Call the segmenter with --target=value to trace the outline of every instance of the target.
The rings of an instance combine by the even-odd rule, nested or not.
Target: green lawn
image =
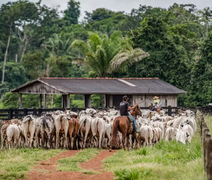
[[[132,150],[128,152],[123,150],[118,151],[117,153],[110,157],[104,160],[104,166],[107,171],[113,171],[119,180],[137,179],[154,180],[162,179],[165,180],[204,180],[204,173],[202,156],[202,152],[200,140],[199,132],[196,133],[192,140],[191,144],[184,145],[178,142],[174,141],[166,142],[162,141],[153,147],[144,148],[136,150]]]
[[[212,116],[205,116],[205,120],[207,124],[207,125],[210,130],[211,136],[212,134]]]
[[[52,150],[32,149],[10,149],[12,150],[7,150],[1,151],[0,149],[0,179],[3,180],[7,180],[24,178],[28,171],[30,171],[32,167],[36,165],[39,161],[46,160],[54,156],[63,151],[64,150]]]

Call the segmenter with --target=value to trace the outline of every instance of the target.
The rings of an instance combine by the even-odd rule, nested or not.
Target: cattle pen
[[[18,109],[14,109],[10,108],[12,109],[0,109],[0,120],[9,120],[15,118],[21,119],[26,116],[29,115],[41,116],[43,113],[55,111],[59,110],[61,111],[70,110],[76,112],[83,110],[85,110],[85,108],[51,108],[53,109],[34,108],[28,109],[30,108]],[[163,110],[170,116],[177,114],[178,109],[181,109],[178,107],[173,107],[169,106],[167,107],[162,107]],[[140,107],[140,109],[149,109],[149,107]],[[105,108],[96,108],[99,110],[108,110]],[[117,109],[116,107],[115,109]]]

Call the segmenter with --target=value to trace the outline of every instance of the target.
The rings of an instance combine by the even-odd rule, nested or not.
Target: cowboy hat
[[[156,96],[152,99],[158,99],[160,98]]]

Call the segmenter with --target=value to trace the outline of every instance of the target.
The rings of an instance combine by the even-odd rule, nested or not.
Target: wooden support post
[[[113,108],[113,95],[109,95],[109,108]]]
[[[64,96],[62,94],[61,99],[61,108],[64,108]]]
[[[90,108],[91,106],[91,95],[84,95],[84,108]]]
[[[40,94],[39,97],[39,108],[42,108],[42,94]]]
[[[69,95],[62,95],[62,107],[63,109],[70,108],[70,100],[68,99]],[[69,104],[69,107],[68,107],[68,104]],[[69,103],[68,103],[69,102]]]
[[[66,98],[67,100],[66,108],[70,108],[70,94],[67,94]]]
[[[51,98],[51,108],[53,108],[54,104],[54,95],[52,93]]]
[[[44,97],[44,101],[43,108],[46,109],[46,94],[44,94],[43,97]]]
[[[22,109],[22,93],[20,93],[19,96],[19,109]]]
[[[102,107],[103,109],[106,108],[106,95],[104,93],[102,96]]]
[[[168,116],[171,116],[172,115],[172,111],[171,106],[168,106]]]

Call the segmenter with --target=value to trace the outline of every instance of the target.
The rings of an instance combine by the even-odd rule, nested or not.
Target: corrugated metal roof
[[[27,86],[31,86],[34,83],[38,81],[47,85],[64,93],[77,94],[183,94],[187,92],[182,90],[176,87],[157,78],[39,78],[39,79],[31,82],[27,84],[21,86],[11,91],[14,92],[18,92],[23,88]]]

